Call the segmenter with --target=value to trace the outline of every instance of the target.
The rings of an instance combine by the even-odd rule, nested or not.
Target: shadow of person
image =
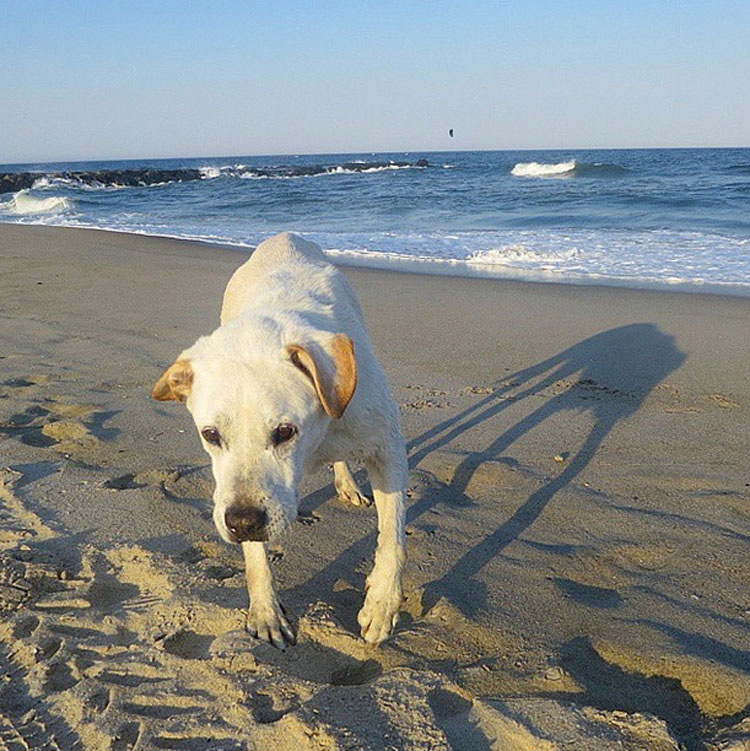
[[[429,610],[439,598],[459,588],[465,592],[469,580],[535,521],[555,494],[570,483],[588,465],[615,424],[636,412],[652,389],[685,361],[685,355],[676,348],[673,338],[651,324],[639,323],[621,327],[597,334],[533,366],[513,374],[497,383],[489,397],[410,442],[410,463],[414,466],[431,452],[453,441],[460,435],[478,427],[505,409],[509,404],[549,390],[556,394],[494,439],[484,450],[468,454],[457,468],[449,487],[453,493],[463,497],[476,469],[485,462],[495,460],[517,440],[559,412],[589,413],[585,419],[594,422],[582,445],[568,460],[563,471],[540,487],[508,518],[460,558],[442,578],[425,586],[422,603],[424,611]],[[423,513],[431,502],[428,498],[409,509],[411,520]]]
[[[598,448],[617,422],[635,413],[653,388],[685,362],[685,355],[675,346],[673,338],[650,323],[636,323],[602,332],[534,365],[500,379],[488,387],[489,394],[461,412],[427,430],[407,443],[410,469],[415,469],[425,457],[468,433],[477,431],[509,407],[546,391],[554,395],[491,441],[485,449],[467,455],[458,467],[449,486],[438,486],[407,509],[407,523],[411,523],[430,510],[443,503],[467,505],[467,514],[476,502],[466,497],[466,490],[477,468],[486,461],[495,460],[516,441],[554,415],[564,411],[576,412],[593,425],[580,448],[569,458],[563,471],[540,487],[508,518],[461,557],[442,578],[425,585],[422,602],[424,613],[443,595],[473,611],[487,600],[480,585],[474,586],[469,605],[465,596],[471,579],[491,560],[535,521],[555,494],[571,482],[590,462]],[[372,555],[376,536],[373,531],[355,542],[333,561],[288,593],[294,599],[318,594],[346,571],[356,570],[363,559]],[[341,614],[346,623],[355,624],[353,612]],[[459,589],[463,596],[451,598]]]

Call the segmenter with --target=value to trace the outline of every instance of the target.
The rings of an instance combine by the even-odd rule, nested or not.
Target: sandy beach
[[[181,241],[86,230],[0,224],[0,748],[132,751],[171,749],[480,751],[750,749],[750,473],[748,463],[750,299],[727,296],[440,277],[346,267],[401,411],[410,457],[406,599],[397,635],[377,650],[359,640],[356,618],[374,549],[376,512],[337,501],[329,472],[310,478],[294,532],[272,554],[280,595],[299,627],[299,644],[283,654],[243,633],[247,593],[240,549],[221,542],[211,519],[212,475],[186,409],[150,400],[150,387],[178,352],[217,325],[223,287],[247,253]]]

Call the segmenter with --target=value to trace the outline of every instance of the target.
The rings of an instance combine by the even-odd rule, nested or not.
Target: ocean
[[[544,281],[685,289],[750,295],[750,149],[505,151],[305,155],[0,165],[0,221],[103,229],[198,240],[248,248],[277,231],[292,230],[319,243],[336,262],[437,273]]]

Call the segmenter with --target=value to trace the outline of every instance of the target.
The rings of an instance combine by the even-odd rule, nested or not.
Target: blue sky
[[[188,2],[0,0],[0,162],[112,158],[377,151],[530,148],[706,146],[750,146],[750,2],[533,0],[511,2],[373,1],[311,2]]]

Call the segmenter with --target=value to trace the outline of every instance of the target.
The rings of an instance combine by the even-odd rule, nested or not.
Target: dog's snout
[[[266,537],[266,526],[268,522],[268,517],[265,510],[256,506],[235,506],[230,507],[225,513],[225,522],[228,530],[236,542],[255,541],[264,541]]]

